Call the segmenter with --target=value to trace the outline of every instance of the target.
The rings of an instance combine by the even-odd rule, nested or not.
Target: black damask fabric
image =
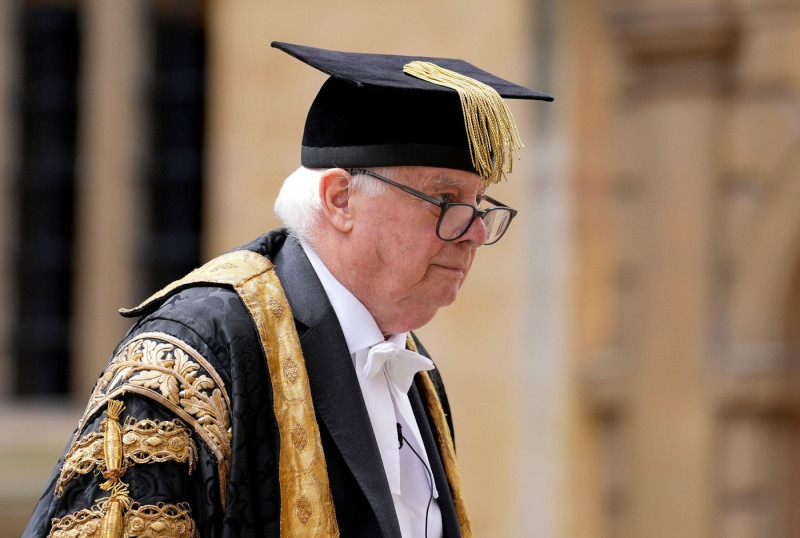
[[[129,484],[130,498],[140,504],[187,502],[200,536],[217,537],[280,537],[280,486],[278,476],[279,434],[273,407],[270,378],[257,334],[247,309],[234,291],[223,287],[199,286],[180,290],[147,311],[132,327],[115,352],[123,349],[128,342],[146,333],[165,333],[182,342],[199,353],[222,380],[229,396],[232,435],[230,463],[224,505],[221,497],[218,461],[213,450],[194,429],[192,437],[197,448],[197,462],[191,473],[187,463],[173,461],[129,466],[121,480]],[[325,424],[319,421],[333,497],[342,536],[390,536],[399,538],[399,527],[392,513],[387,517],[383,504],[361,489],[362,484],[352,473]],[[55,495],[55,486],[64,459],[62,455],[24,534],[28,537],[45,537],[50,532],[51,521],[93,506],[109,493],[100,489],[104,477],[94,473],[78,476],[67,484],[61,497]],[[174,413],[156,401],[132,392],[116,398],[126,405],[119,422],[132,415],[136,420],[153,419],[168,421],[176,418]],[[269,257],[278,265],[287,235],[281,230],[266,235],[245,247]],[[449,496],[445,494],[441,500],[446,537],[459,536]],[[351,408],[365,414],[360,392],[336,395],[342,399],[341,413],[350,413]],[[88,421],[80,435],[100,431],[104,413],[102,408]],[[304,355],[313,353],[312,361],[328,364],[331,359],[304,346]],[[331,390],[315,380],[310,364],[309,369],[312,391]],[[437,484],[440,492],[448,489],[443,471],[438,474]],[[299,310],[302,302],[320,303],[317,297],[305,298],[295,295]],[[281,282],[292,279],[297,270],[281,275]],[[297,320],[298,333],[313,332]],[[428,450],[431,457],[438,455],[437,447],[432,443]],[[313,286],[301,282],[295,289],[310,290]],[[444,389],[437,373],[437,389]],[[374,473],[382,473],[382,467],[375,465]],[[390,499],[387,482],[385,497]],[[447,401],[442,390],[443,403],[446,407]]]
[[[123,344],[143,333],[157,332],[173,335],[201,353],[212,365],[225,382],[231,398],[232,454],[225,507],[221,504],[217,457],[197,433],[193,437],[198,450],[196,467],[190,474],[188,463],[167,462],[135,465],[128,468],[122,479],[129,484],[130,498],[143,505],[147,504],[188,502],[191,507],[193,519],[201,536],[279,536],[279,486],[277,478],[277,425],[272,410],[270,383],[248,313],[234,292],[219,288],[198,287],[185,290],[172,297],[153,313],[139,321],[124,340]],[[68,483],[60,499],[52,493],[63,461],[62,457],[26,531],[24,536],[47,536],[52,518],[60,518],[92,506],[109,493],[99,488],[104,479],[94,474],[81,476]],[[137,420],[148,419],[173,420],[176,415],[152,400],[130,393],[118,399],[126,404],[120,422],[131,416]],[[103,413],[99,412],[80,435],[99,431]]]

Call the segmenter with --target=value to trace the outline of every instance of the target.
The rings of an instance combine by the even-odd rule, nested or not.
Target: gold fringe
[[[482,82],[429,62],[413,61],[404,66],[403,71],[407,74],[428,82],[453,89],[458,93],[461,103],[473,166],[488,185],[504,179],[506,173],[512,173],[514,154],[524,146],[511,113],[506,103],[495,89]]]
[[[453,498],[455,509],[461,532],[462,538],[472,538],[471,524],[463,494],[459,470],[451,433],[439,397],[427,371],[420,372],[422,382],[421,386],[423,399],[427,404],[434,426],[443,462]],[[407,338],[407,348],[418,353],[417,346],[409,334]]]

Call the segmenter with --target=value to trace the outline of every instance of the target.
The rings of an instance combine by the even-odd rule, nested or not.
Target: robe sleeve
[[[231,395],[237,368],[251,370],[248,382],[269,394],[269,384],[258,375],[260,362],[249,317],[234,292],[215,288],[194,288],[178,293],[140,321],[117,348],[93,390],[84,413],[25,531],[24,536],[103,536],[104,529],[112,532],[108,536],[219,536],[240,534],[231,528],[230,499],[225,499],[231,474],[234,421]],[[277,474],[277,467],[272,465],[269,435],[261,435],[261,450],[265,450],[265,469],[259,476]],[[233,500],[237,507],[250,506],[246,498]],[[272,517],[262,510],[258,517]],[[240,390],[251,390],[245,382]],[[235,477],[244,474],[238,468]]]
[[[161,536],[190,537],[198,534],[198,521],[204,529],[215,527],[215,516],[224,505],[225,484],[230,456],[230,406],[225,389],[199,354],[185,343],[165,333],[147,332],[131,338],[114,356],[94,389],[85,413],[36,511],[26,534],[32,536],[99,536],[110,529],[110,536]]]

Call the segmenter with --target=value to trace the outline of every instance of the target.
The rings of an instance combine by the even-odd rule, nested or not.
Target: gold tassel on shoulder
[[[102,476],[107,479],[100,487],[105,490],[111,490],[125,471],[122,465],[123,458],[122,435],[122,428],[119,421],[122,412],[125,408],[123,402],[116,400],[109,400],[107,412],[106,410],[107,418],[103,421],[104,439],[104,455],[106,470]]]
[[[119,482],[113,486],[111,495],[105,503],[103,507],[103,522],[101,538],[120,538],[124,535],[125,527],[125,512],[131,505],[131,500],[129,496],[128,485],[122,482]]]
[[[116,400],[109,400],[106,413],[107,417],[101,425],[104,432],[104,457],[106,470],[102,476],[107,479],[100,487],[105,490],[111,490],[111,494],[103,507],[103,524],[101,538],[122,538],[125,527],[125,512],[131,505],[129,494],[128,485],[120,480],[126,469],[123,464],[122,427],[119,419],[125,407],[122,401]]]
[[[508,173],[512,171],[514,153],[523,147],[515,122],[507,105],[497,91],[485,83],[429,62],[413,61],[404,66],[403,71],[407,74],[428,82],[453,89],[458,93],[461,103],[473,166],[487,185],[499,182]]]

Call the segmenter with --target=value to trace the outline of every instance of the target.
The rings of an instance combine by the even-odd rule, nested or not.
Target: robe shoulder
[[[254,529],[269,529],[278,525],[277,426],[272,409],[270,381],[252,319],[236,292],[223,286],[198,285],[175,291],[136,323],[115,350],[92,393],[83,416],[29,524],[24,536],[91,535],[115,499],[129,507],[124,522],[161,525],[165,520],[177,526],[170,535],[181,536],[178,527],[206,536],[259,534]],[[108,460],[106,453],[110,437],[117,430],[119,454]],[[115,496],[111,479],[114,474],[125,487],[121,495]],[[109,413],[112,404],[122,407],[114,427]]]

